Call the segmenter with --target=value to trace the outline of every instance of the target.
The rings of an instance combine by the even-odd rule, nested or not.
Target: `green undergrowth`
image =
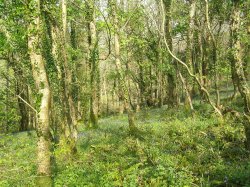
[[[82,128],[79,134],[78,147],[78,153],[73,157],[66,156],[66,151],[62,148],[55,150],[55,156],[57,161],[54,167],[54,186],[108,186],[126,186],[130,187],[143,186],[170,186],[174,187],[211,186],[250,186],[250,167],[249,154],[244,147],[244,132],[241,124],[228,117],[227,119],[223,120],[219,118],[212,112],[210,107],[206,105],[202,107],[195,106],[197,112],[191,114],[189,111],[182,108],[176,109],[147,109],[137,114],[137,125],[140,130],[134,134],[129,133],[126,115],[109,117],[100,119],[100,129],[86,129]],[[0,136],[0,186],[34,186],[35,174],[35,143],[36,139],[34,134],[20,133],[14,135]]]
[[[18,133],[7,135],[0,135],[0,187],[10,186],[8,187],[17,186],[35,186],[34,180],[35,182],[36,162],[36,136],[35,132],[21,132],[23,133]]]

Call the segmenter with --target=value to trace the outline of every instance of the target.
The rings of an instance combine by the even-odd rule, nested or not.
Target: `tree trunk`
[[[175,77],[173,72],[168,72],[167,74],[168,90],[167,88],[168,95],[167,99],[169,106],[176,106],[177,104],[177,97],[176,82]],[[163,0],[165,11],[165,36],[167,40],[171,51],[172,51],[172,39],[170,29],[171,31],[171,8],[172,0]],[[171,69],[174,69],[175,62],[171,56],[169,56],[170,65]]]
[[[207,44],[206,40],[201,37],[203,36],[200,36],[200,45],[201,51],[203,51],[201,66],[201,78],[202,86],[205,88],[209,87],[208,86],[208,79],[207,81],[208,75],[208,57]],[[206,96],[202,90],[200,90],[202,99],[204,100],[202,101],[206,101]]]
[[[115,61],[116,67],[118,74],[118,89],[119,107],[119,114],[123,114],[124,110],[124,106],[126,109],[126,105],[127,105],[124,97],[124,91],[121,85],[126,83],[125,76],[122,76],[121,74],[122,72],[120,60],[120,49],[119,36],[119,32],[117,14],[116,10],[117,8],[117,4],[116,0],[112,0],[108,3],[110,3],[113,19],[114,19],[113,22],[115,28],[114,35]],[[127,95],[127,102],[130,102],[128,101],[129,99],[129,95]]]
[[[192,101],[189,90],[188,89],[187,84],[185,80],[180,71],[179,72],[179,76],[182,83],[183,87],[185,91],[186,97],[184,98],[188,101],[186,101],[192,112],[194,110],[193,106]]]
[[[67,89],[65,69],[64,68],[63,61],[64,61],[62,53],[65,50],[62,50],[62,34],[59,30],[58,25],[57,27],[56,23],[52,23],[51,26],[51,30],[52,50],[53,59],[54,61],[57,69],[58,85],[59,85],[58,90],[58,96],[60,99],[60,104],[62,108],[61,113],[61,117],[60,121],[57,122],[59,127],[58,132],[60,132],[60,136],[63,135],[65,139],[66,138],[70,138],[71,131],[70,126],[72,126],[72,121],[69,108],[69,102],[67,98],[67,93],[66,89]]]
[[[214,70],[214,76],[215,80],[214,80],[216,96],[216,106],[217,108],[220,107],[220,98],[219,83],[218,67],[217,52],[217,44],[213,33],[211,28],[209,16],[209,4],[208,0],[205,0],[206,4],[206,20],[207,26],[209,33],[210,37],[209,38],[211,41],[211,48],[212,46],[211,53],[213,62]],[[220,27],[221,29],[221,26]]]
[[[115,60],[116,68],[119,78],[119,89],[123,95],[125,108],[128,114],[128,116],[129,128],[131,132],[134,132],[136,129],[134,114],[134,111],[133,111],[129,101],[129,92],[128,87],[126,84],[125,76],[123,71],[120,59],[120,50],[119,35],[119,31],[117,13],[117,4],[116,0],[109,0],[109,6],[110,6],[113,18],[114,30],[114,36]]]
[[[99,87],[100,82],[99,59],[98,42],[96,30],[95,19],[95,7],[94,2],[93,0],[89,0],[87,3],[88,10],[87,14],[88,26],[88,32],[89,52],[89,60],[91,69],[90,76],[91,95],[90,102],[90,120],[93,127],[96,128],[98,127],[98,101],[100,94],[99,95],[100,89],[100,85]]]
[[[158,91],[157,93],[158,107],[160,107],[160,109],[163,105],[163,69],[162,71],[163,67],[163,62],[162,45],[162,39],[160,39],[158,44],[157,57],[157,61],[158,65],[157,70],[158,70],[157,73],[157,87]]]
[[[29,110],[25,103],[24,104],[23,100],[18,97],[18,104],[21,116],[20,122],[20,126],[19,131],[27,131],[29,126]],[[18,80],[17,79],[16,95],[18,95],[26,101],[29,102],[28,93],[28,86],[23,84],[23,82],[21,81],[20,80],[22,80],[19,76],[18,78],[20,79]]]
[[[51,140],[49,128],[50,128],[50,119],[51,97],[51,92],[48,77],[45,66],[45,62],[42,53],[42,38],[40,38],[42,35],[42,29],[40,17],[41,17],[40,0],[32,0],[32,4],[35,8],[31,7],[31,20],[28,29],[29,33],[28,38],[28,47],[31,65],[32,65],[32,70],[34,81],[35,79],[36,86],[39,92],[39,96],[41,100],[39,108],[37,128],[38,141],[37,146],[38,153],[37,156],[37,162],[38,166],[37,170],[38,178],[38,186],[51,186],[51,161],[50,157],[51,155],[50,151],[51,147]]]
[[[69,108],[71,120],[70,129],[70,136],[72,143],[72,149],[73,153],[76,152],[77,131],[77,122],[76,111],[74,102],[73,98],[72,81],[73,83],[71,68],[70,70],[68,59],[66,48],[67,44],[67,2],[66,0],[62,0],[62,33],[63,31],[62,40],[62,54],[65,77],[65,86],[66,86],[64,90],[68,101]]]
[[[187,41],[186,58],[187,64],[192,72],[194,73],[194,69],[193,64],[194,64],[193,59],[194,39],[194,21],[196,9],[196,0],[190,0],[189,19],[189,26],[187,36]],[[182,83],[183,81],[187,83],[186,88],[188,89],[184,92],[189,92],[188,93],[188,94],[186,93],[185,102],[186,105],[192,106],[192,97],[194,89],[193,85],[193,81],[194,82],[192,78],[190,79],[187,78],[187,81],[185,81],[183,77],[181,75],[179,76],[183,78]],[[190,108],[193,109],[193,107]],[[191,105],[190,103],[191,101]]]
[[[106,110],[106,115],[108,115],[110,110],[109,103],[109,95],[107,81],[107,75],[106,70],[107,72],[106,66],[105,69],[103,77],[103,84],[104,94],[106,102],[106,108],[105,112]]]
[[[9,102],[10,96],[9,91],[10,93],[9,89],[10,85],[9,87],[9,80],[10,79],[6,78],[6,90],[5,88],[6,94],[6,99],[5,114],[5,123],[6,121],[5,128],[7,134],[9,131]],[[9,63],[7,60],[6,65],[6,74],[9,75]]]
[[[233,3],[232,26],[231,24],[232,30],[232,38],[233,56],[234,64],[233,62],[233,67],[235,67],[231,70],[236,72],[235,73],[237,81],[237,85],[242,98],[244,102],[244,112],[245,110],[244,119],[244,123],[246,138],[246,146],[249,151],[250,149],[250,95],[249,86],[248,86],[244,72],[243,59],[243,51],[242,44],[240,40],[241,14],[242,14],[240,1],[238,1],[234,0]]]

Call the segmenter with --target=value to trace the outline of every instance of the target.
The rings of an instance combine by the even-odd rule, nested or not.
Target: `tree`
[[[116,0],[110,0],[109,3],[113,19],[112,22],[114,26],[114,35],[115,55],[115,60],[116,70],[118,75],[119,85],[119,89],[122,95],[123,95],[125,108],[128,114],[128,119],[130,131],[133,132],[136,130],[135,122],[134,113],[129,100],[129,91],[128,86],[126,83],[124,71],[123,72],[122,67],[120,59],[120,53],[119,36],[119,32],[117,14],[117,4]]]
[[[100,83],[99,58],[98,41],[97,36],[95,18],[95,1],[93,0],[89,0],[86,2],[87,10],[87,19],[88,39],[89,50],[88,53],[88,59],[90,67],[90,85],[91,89],[90,106],[90,121],[94,128],[96,128],[98,124],[98,97],[100,93],[99,86]]]
[[[241,2],[237,0],[233,0],[233,4],[232,23],[231,25],[232,33],[233,61],[233,67],[232,71],[235,71],[236,79],[238,88],[242,98],[244,102],[244,112],[245,110],[244,119],[244,123],[246,138],[246,146],[250,151],[250,93],[248,84],[244,73],[243,50],[240,36],[241,28],[241,16],[242,12],[241,7],[242,6]]]
[[[170,55],[169,59],[172,72],[168,72],[167,74],[168,86],[168,104],[171,106],[175,106],[177,103],[176,86],[176,84],[173,72],[173,64],[175,63],[173,58]],[[171,33],[171,8],[172,0],[165,0],[163,1],[165,12],[165,33],[164,33],[169,45],[171,52],[173,48]]]
[[[32,67],[32,72],[36,87],[39,93],[38,97],[40,98],[40,102],[39,106],[37,127],[36,129],[38,137],[37,147],[38,151],[37,156],[37,161],[38,167],[37,172],[39,177],[38,180],[38,186],[42,186],[46,184],[47,186],[51,186],[51,161],[50,157],[51,155],[50,151],[51,147],[50,122],[51,97],[51,90],[45,65],[45,60],[42,54],[42,40],[41,36],[43,35],[43,31],[42,27],[43,23],[41,17],[41,4],[40,0],[32,0],[29,5],[30,13],[30,23],[28,29],[29,32],[28,37],[28,45],[30,60]]]

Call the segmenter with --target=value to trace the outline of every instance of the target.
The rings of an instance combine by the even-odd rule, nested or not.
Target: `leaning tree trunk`
[[[49,128],[50,128],[50,117],[49,112],[50,114],[51,100],[51,91],[45,66],[45,62],[42,53],[42,38],[41,40],[42,33],[42,29],[40,17],[41,17],[40,0],[31,0],[33,5],[30,9],[31,17],[30,23],[28,29],[29,32],[28,37],[28,48],[34,81],[39,92],[40,101],[39,108],[37,128],[36,129],[38,137],[37,148],[38,153],[37,156],[37,162],[38,166],[37,170],[38,178],[38,186],[51,186],[51,161],[50,157],[51,155],[50,151],[51,147],[51,140]]]
[[[241,6],[240,1],[236,0],[234,0],[233,3],[232,26],[231,24],[232,30],[232,40],[233,52],[234,68],[233,67],[232,72],[234,69],[236,77],[237,81],[237,85],[242,98],[244,102],[244,112],[245,110],[244,119],[244,123],[246,139],[246,146],[249,151],[250,149],[250,93],[249,86],[248,86],[244,72],[243,51],[242,42],[241,44],[240,37],[241,17],[242,12],[241,11]]]

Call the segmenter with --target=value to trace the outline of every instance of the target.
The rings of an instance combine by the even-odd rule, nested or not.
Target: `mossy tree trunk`
[[[169,66],[172,68],[169,68],[173,71],[169,71],[167,74],[167,80],[168,84],[167,93],[167,102],[169,106],[176,106],[178,102],[177,101],[177,93],[176,84],[176,80],[174,72],[175,65],[176,65],[173,58],[169,55]],[[168,42],[169,46],[172,52],[172,46],[171,27],[171,8],[172,0],[163,0],[163,2],[165,10],[165,36]]]
[[[120,91],[123,96],[124,101],[124,105],[128,115],[129,128],[131,132],[133,132],[138,128],[136,128],[134,112],[131,105],[129,98],[129,92],[128,85],[126,85],[125,72],[123,71],[121,62],[120,57],[121,59],[120,52],[120,47],[119,34],[119,30],[117,14],[117,1],[115,0],[109,0],[109,5],[111,10],[111,14],[113,18],[114,32],[114,41],[115,57],[115,61],[116,69],[118,76],[119,80],[119,84],[118,87]]]
[[[241,17],[242,13],[241,9],[241,5],[240,1],[236,0],[234,0],[233,3],[232,23],[231,27],[232,31],[232,38],[233,56],[234,64],[233,62],[233,67],[232,71],[235,71],[236,78],[239,91],[244,102],[244,112],[245,110],[244,119],[244,123],[246,139],[246,146],[249,151],[250,149],[250,92],[248,84],[244,73],[243,50],[243,49],[240,37],[241,21]]]
[[[219,82],[218,64],[218,57],[217,42],[214,36],[211,26],[209,15],[209,2],[206,0],[205,0],[206,6],[206,22],[209,34],[210,35],[209,40],[211,44],[211,50],[210,48],[211,54],[211,58],[213,63],[214,75],[214,81],[216,96],[216,107],[220,108],[220,99]],[[219,34],[221,27],[221,23],[219,23],[219,27],[218,32]]]
[[[189,25],[187,33],[187,41],[186,58],[187,64],[192,72],[194,72],[194,63],[193,58],[194,40],[194,28],[195,24],[194,23],[195,19],[196,5],[196,0],[190,0],[189,3],[189,21],[188,23]],[[186,81],[186,87],[184,84],[184,88],[187,88],[187,90],[185,90],[186,94],[185,100],[185,104],[189,106],[192,111],[193,109],[192,99],[193,91],[194,91],[193,84],[194,80],[189,78],[190,79]],[[184,77],[182,78],[182,82],[185,82]]]
[[[20,126],[19,131],[27,131],[29,128],[30,119],[29,116],[29,109],[27,105],[23,100],[24,100],[29,103],[29,99],[28,88],[27,84],[25,84],[25,82],[22,74],[23,74],[21,69],[17,70],[14,68],[15,77],[17,77],[16,94],[16,95],[20,96],[18,98],[18,104],[21,117],[20,122]]]
[[[87,23],[88,35],[89,55],[88,59],[90,66],[90,88],[91,92],[90,99],[90,121],[93,127],[96,128],[98,127],[98,111],[100,91],[100,81],[99,58],[98,41],[96,28],[95,17],[95,5],[93,0],[88,0],[86,6],[87,4]]]
[[[60,140],[67,142],[67,145],[73,154],[77,151],[76,147],[77,135],[78,134],[77,129],[77,121],[75,103],[73,98],[73,94],[72,81],[73,83],[72,75],[72,71],[70,66],[70,62],[68,57],[67,46],[67,4],[66,0],[61,0],[61,22],[56,21],[51,19],[47,21],[49,25],[50,29],[51,43],[52,43],[51,50],[56,67],[57,71],[58,82],[59,86],[58,89],[61,107],[62,107],[61,112],[62,119],[60,122],[60,126],[59,130],[61,134],[64,138]]]
[[[76,152],[77,131],[77,117],[75,105],[73,98],[73,90],[72,85],[73,81],[71,68],[69,63],[69,59],[67,51],[67,4],[67,0],[62,0],[61,3],[61,7],[62,31],[62,47],[61,45],[63,65],[65,80],[65,89],[64,89],[68,104],[69,108],[69,111],[71,122],[69,125],[70,133],[70,137],[68,137],[71,145],[70,145],[73,152],[73,153]]]
[[[50,119],[51,97],[51,91],[47,73],[46,71],[45,62],[44,58],[42,54],[42,34],[43,36],[41,13],[41,7],[40,0],[31,0],[30,14],[31,20],[28,29],[29,33],[28,34],[28,47],[31,65],[32,65],[32,72],[36,87],[38,90],[40,101],[38,114],[38,118],[37,129],[36,129],[38,137],[37,148],[37,162],[38,186],[51,186],[51,160],[50,158],[51,154],[50,152],[51,148],[50,125]]]

